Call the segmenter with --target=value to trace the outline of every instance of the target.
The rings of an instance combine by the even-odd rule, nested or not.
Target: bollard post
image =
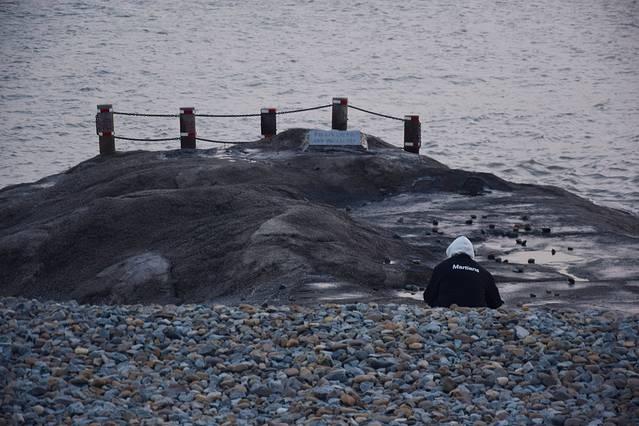
[[[276,108],[262,108],[260,116],[261,118],[261,133],[264,138],[271,138],[277,134],[276,121]]]
[[[332,129],[337,130],[347,130],[348,110],[348,98],[333,98],[332,103]]]
[[[419,154],[420,149],[421,145],[421,124],[418,115],[406,115],[404,123],[404,150],[408,152]]]
[[[101,105],[97,105],[96,124],[96,132],[99,137],[99,149],[100,155],[114,154],[115,152],[114,121],[113,120],[113,108],[111,104],[103,104]]]
[[[196,149],[196,133],[195,112],[195,108],[191,107],[181,107],[180,110],[180,137],[181,149]]]

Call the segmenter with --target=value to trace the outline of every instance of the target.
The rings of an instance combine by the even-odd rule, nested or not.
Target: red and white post
[[[404,150],[408,152],[419,154],[420,149],[421,145],[421,123],[419,119],[419,115],[406,115],[404,118]]]
[[[347,130],[348,112],[348,98],[332,98],[332,130]]]
[[[276,108],[262,108],[260,116],[261,118],[261,133],[264,138],[271,138],[277,134],[276,112]]]
[[[195,111],[195,107],[182,107],[180,110],[180,114],[179,118],[180,122],[180,135],[181,149],[196,149],[196,134]]]
[[[100,155],[106,155],[115,153],[114,121],[113,118],[113,108],[111,104],[103,104],[101,105],[97,105],[96,124],[96,132],[99,137],[99,149]]]

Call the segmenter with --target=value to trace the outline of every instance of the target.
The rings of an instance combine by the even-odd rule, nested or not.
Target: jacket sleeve
[[[428,305],[433,306],[433,304],[436,300],[438,296],[439,291],[440,279],[440,275],[439,268],[435,267],[434,269],[427,287],[423,294],[424,300]]]
[[[488,307],[495,309],[499,307],[504,304],[503,300],[501,298],[493,277],[489,272],[488,274],[488,279],[486,285],[486,299]]]

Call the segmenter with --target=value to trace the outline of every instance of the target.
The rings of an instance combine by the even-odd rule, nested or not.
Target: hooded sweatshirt
[[[471,242],[468,238],[464,236],[460,236],[453,241],[449,246],[446,251],[447,259],[457,254],[463,253],[467,254],[473,261],[475,257],[474,248]]]
[[[435,267],[429,283],[424,293],[424,301],[433,307],[448,307],[452,304],[468,307],[486,307],[497,308],[503,304],[494,280],[491,274],[474,260],[475,255],[473,246],[469,239],[464,236],[460,236],[454,240],[446,250],[447,259]]]

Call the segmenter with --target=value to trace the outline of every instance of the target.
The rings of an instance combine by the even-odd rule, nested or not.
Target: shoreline
[[[119,306],[48,302],[15,298],[0,298],[0,335],[10,337],[11,354],[1,360],[2,410],[8,422],[36,424],[54,423],[153,424],[162,421],[172,424],[319,424],[352,423],[372,425],[458,422],[462,424],[587,424],[630,424],[639,414],[638,332],[639,315],[621,315],[616,312],[537,309],[450,309],[391,304],[325,304],[312,308],[300,306],[150,305]]]

